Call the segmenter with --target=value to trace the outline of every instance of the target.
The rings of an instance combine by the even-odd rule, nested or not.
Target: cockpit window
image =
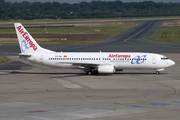
[[[169,58],[165,57],[162,57],[161,60],[167,60]]]

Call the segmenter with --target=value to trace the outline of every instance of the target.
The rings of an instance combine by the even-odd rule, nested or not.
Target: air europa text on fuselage
[[[132,56],[130,55],[125,55],[113,54],[109,54],[109,56],[107,57],[114,58],[130,58]]]
[[[29,36],[27,32],[24,32],[24,28],[22,26],[18,26],[17,28],[20,33],[20,35],[21,33],[24,38],[29,44],[32,49],[33,47],[34,52],[35,51],[37,50],[37,46],[35,45],[29,37]],[[21,30],[21,28],[22,28],[22,29]]]

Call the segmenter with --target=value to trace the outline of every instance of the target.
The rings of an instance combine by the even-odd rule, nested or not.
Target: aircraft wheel
[[[159,71],[156,71],[156,75],[159,75]]]
[[[92,75],[92,72],[90,71],[87,72],[88,75]]]

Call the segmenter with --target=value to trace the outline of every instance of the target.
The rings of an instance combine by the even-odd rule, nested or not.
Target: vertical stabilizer
[[[15,28],[17,35],[19,43],[20,49],[22,54],[30,54],[38,52],[52,52],[54,51],[47,50],[43,48],[42,49],[34,39],[28,32],[21,23],[14,23]]]

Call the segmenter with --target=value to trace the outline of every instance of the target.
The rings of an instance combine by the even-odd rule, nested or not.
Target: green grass
[[[11,60],[5,57],[0,55],[0,64],[9,62]]]
[[[160,24],[163,26],[180,26],[180,20],[172,20],[168,21],[165,21]]]
[[[47,30],[48,34],[45,34],[45,28],[41,26],[27,27],[26,28],[29,32],[35,38],[48,38],[46,39],[39,39],[41,40],[35,39],[40,43],[48,43],[46,44],[53,43],[66,44],[86,43],[93,43],[102,41],[107,39],[111,37],[121,33],[135,26],[137,24],[135,23],[117,23],[115,24],[108,24],[90,25],[71,26],[47,26]],[[3,34],[5,34],[11,38],[13,35],[14,34],[15,36],[15,31],[14,27],[10,28],[0,28],[0,35]],[[6,40],[4,41],[2,37],[0,41],[2,43],[14,43],[14,41],[12,40]],[[65,37],[66,38],[67,36],[67,40],[65,41],[63,41],[60,39]]]
[[[15,29],[13,28],[0,28],[0,34],[5,33],[15,33]]]
[[[52,34],[57,33],[57,34],[60,33],[102,33],[117,34],[129,29],[130,28],[136,25],[135,23],[127,23],[123,24],[111,24],[95,25],[78,26],[47,26],[47,28],[46,28],[48,33]],[[27,30],[31,33],[45,33],[45,28],[43,27],[26,27]],[[0,34],[2,34],[15,33],[15,29],[13,28],[0,28]],[[94,30],[96,30],[101,30],[98,32]]]
[[[178,28],[169,28],[157,30],[150,39],[153,40],[160,41],[171,42],[180,43],[180,27],[176,27]]]
[[[0,20],[0,23],[13,23],[17,22],[24,23],[35,23],[40,22],[40,23],[44,22],[42,23],[49,22],[69,22],[84,21],[106,21],[117,20],[115,21],[120,20],[125,20],[130,21],[128,20],[132,20],[136,19],[134,20],[140,19],[138,20],[147,19],[167,19],[171,18],[169,19],[176,18],[180,18],[179,16],[172,16],[174,17],[170,16],[163,16],[159,17],[124,17],[120,18],[122,17],[118,18],[98,18],[82,19],[43,19],[27,20]]]

